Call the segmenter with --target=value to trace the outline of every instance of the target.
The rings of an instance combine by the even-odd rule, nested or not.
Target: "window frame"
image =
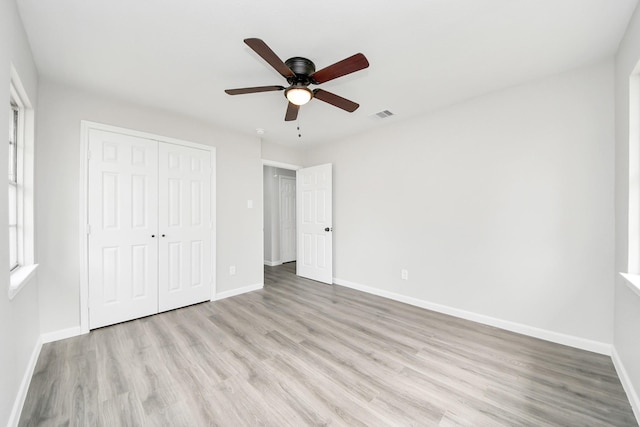
[[[20,266],[20,246],[18,237],[20,225],[19,216],[19,190],[20,183],[18,179],[18,153],[20,141],[19,137],[20,121],[21,114],[20,108],[11,96],[9,106],[11,113],[10,121],[9,156],[8,170],[9,201],[8,205],[9,213],[8,219],[9,235],[9,262],[9,271],[13,271]],[[11,239],[11,228],[15,229],[15,242]],[[13,192],[13,202],[11,201],[12,197]]]
[[[11,301],[25,285],[30,282],[38,266],[35,262],[35,242],[34,203],[33,199],[34,189],[34,145],[35,123],[34,110],[30,102],[25,89],[14,67],[11,65],[10,96],[10,102],[18,108],[17,125],[15,130],[16,140],[15,150],[16,206],[16,257],[18,265],[9,271],[10,278],[8,292],[8,296]]]

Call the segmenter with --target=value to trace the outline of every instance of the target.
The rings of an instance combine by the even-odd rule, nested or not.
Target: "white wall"
[[[615,88],[616,98],[615,108],[616,118],[616,182],[615,186],[616,228],[616,253],[615,262],[616,272],[627,272],[628,252],[628,228],[629,132],[629,79],[634,68],[640,60],[640,10],[637,9],[631,20],[629,27],[620,45],[616,60],[616,84]],[[614,347],[626,374],[622,379],[628,394],[636,395],[632,401],[636,415],[640,419],[640,401],[637,396],[640,391],[640,341],[638,331],[640,324],[640,297],[629,288],[625,279],[616,274],[615,287]]]
[[[299,166],[303,164],[304,158],[304,151],[305,147],[301,146],[296,148],[286,146],[266,141],[262,141],[261,145],[262,159],[275,161],[277,162],[286,163],[290,165],[295,165]]]
[[[613,61],[609,61],[481,97],[420,118],[380,126],[370,132],[310,150],[305,165],[334,163],[334,275],[338,280],[463,311],[563,337],[578,337],[586,346],[606,351],[613,339],[614,213],[613,205],[614,169]],[[400,280],[403,267],[409,270],[409,281]]]
[[[287,176],[296,178],[296,171],[269,166],[264,166],[263,180],[264,214],[264,258],[265,264],[271,265],[281,263],[280,240],[280,209],[279,186],[279,176]]]
[[[261,147],[259,138],[243,136],[223,131],[203,122],[161,111],[145,108],[58,84],[42,79],[40,87],[38,132],[39,136],[36,152],[36,185],[39,189],[36,202],[38,207],[37,227],[39,234],[37,253],[40,264],[40,300],[42,329],[47,332],[79,327],[79,229],[80,120],[88,120],[209,145],[216,147],[217,199],[216,223],[217,231],[217,293],[263,283],[262,256],[262,202]],[[236,265],[237,275],[229,276],[230,265]],[[247,207],[247,200],[253,200],[253,210]]]
[[[38,291],[36,279],[31,280],[12,301],[8,300],[9,273],[5,267],[0,279],[0,354],[0,425],[7,425],[10,421],[12,409],[20,393],[21,382],[31,367],[31,359],[39,350],[39,335]],[[0,97],[5,103],[9,101],[10,63],[14,66],[18,73],[32,106],[36,107],[37,97],[37,73],[29,46],[15,4],[14,0],[0,0]],[[0,198],[0,223],[6,224],[8,212],[6,186]],[[0,173],[6,177],[8,161],[6,149],[0,151]],[[0,246],[0,265],[8,266],[8,245],[4,244]],[[7,135],[9,126],[8,113],[3,113],[0,123],[2,135]],[[8,227],[0,227],[0,242],[8,242]]]

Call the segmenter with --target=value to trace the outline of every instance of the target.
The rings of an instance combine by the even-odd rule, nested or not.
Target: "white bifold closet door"
[[[105,131],[91,130],[89,137],[88,208],[88,234],[89,324],[92,329],[137,318],[210,299],[212,278],[211,247],[212,243],[211,182],[212,167],[210,151]]]
[[[159,243],[159,312],[165,311],[210,299],[212,278],[211,257],[211,163],[210,152],[173,144],[160,143],[159,148],[159,221],[160,238]]]

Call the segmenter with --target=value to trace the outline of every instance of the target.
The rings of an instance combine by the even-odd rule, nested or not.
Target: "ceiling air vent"
[[[376,120],[379,120],[384,119],[390,117],[394,115],[395,114],[388,110],[384,110],[369,116],[372,118]]]

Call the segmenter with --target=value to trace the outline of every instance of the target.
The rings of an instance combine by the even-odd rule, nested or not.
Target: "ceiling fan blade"
[[[360,105],[345,98],[339,96],[327,91],[320,89],[315,89],[313,92],[315,98],[328,103],[349,112],[354,112]]]
[[[294,121],[297,119],[298,113],[300,106],[297,105],[290,102],[289,101],[285,117],[285,121]]]
[[[295,73],[273,52],[263,40],[256,38],[244,39],[244,42],[278,72],[285,78],[291,78],[295,77]]]
[[[323,83],[348,74],[367,68],[369,63],[365,56],[361,53],[357,53],[357,54],[317,71],[309,77],[317,84]]]
[[[234,89],[228,89],[224,91],[230,95],[234,95],[254,93],[285,90],[284,86],[262,86],[260,87],[253,87]]]

